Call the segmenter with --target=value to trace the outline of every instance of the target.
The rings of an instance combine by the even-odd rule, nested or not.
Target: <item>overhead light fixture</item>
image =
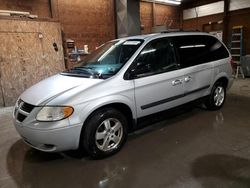
[[[181,0],[155,0],[155,2],[159,2],[168,4],[179,5],[181,4]]]

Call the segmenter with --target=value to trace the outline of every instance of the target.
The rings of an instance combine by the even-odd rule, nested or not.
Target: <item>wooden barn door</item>
[[[37,65],[36,62],[38,57],[41,57],[41,43],[38,38],[36,33],[0,33],[0,55],[1,63],[0,61],[1,77],[1,83],[3,99],[3,102],[5,106],[13,105],[15,101],[18,97],[28,86],[37,81],[36,77],[40,76],[35,74],[38,72],[35,70],[42,70],[44,65]]]
[[[61,30],[60,24],[52,22],[29,22],[7,21],[5,22],[0,20],[0,26],[5,24],[7,27],[0,27],[0,99],[0,106],[11,106],[15,104],[15,102],[20,94],[28,88],[41,80],[59,72],[64,69],[64,61],[62,45]]]

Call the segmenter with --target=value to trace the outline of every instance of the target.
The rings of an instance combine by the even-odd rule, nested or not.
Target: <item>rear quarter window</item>
[[[193,35],[189,36],[177,36],[172,38],[172,40],[178,53],[179,57],[179,61],[182,68],[193,66],[218,60],[223,59],[229,57],[229,54],[227,50],[221,42],[216,38],[211,36],[203,35]]]

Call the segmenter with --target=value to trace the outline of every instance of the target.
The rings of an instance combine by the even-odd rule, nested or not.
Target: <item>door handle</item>
[[[182,80],[178,79],[173,81],[172,82],[173,87],[174,86],[182,84]]]
[[[184,81],[187,82],[191,81],[192,77],[190,76],[188,76],[184,78]]]

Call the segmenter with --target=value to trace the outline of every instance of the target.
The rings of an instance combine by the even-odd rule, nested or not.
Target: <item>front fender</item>
[[[91,114],[98,109],[104,106],[116,103],[121,103],[128,106],[130,109],[132,113],[133,118],[136,119],[136,111],[134,99],[131,100],[131,99],[125,96],[121,95],[110,95],[112,96],[108,96],[95,100],[91,101],[86,104],[84,104],[84,107],[76,107],[79,108],[75,111],[78,111],[77,119],[76,118],[72,119],[71,123],[81,122],[84,123],[89,116]],[[72,122],[72,121],[76,121],[77,122]]]

